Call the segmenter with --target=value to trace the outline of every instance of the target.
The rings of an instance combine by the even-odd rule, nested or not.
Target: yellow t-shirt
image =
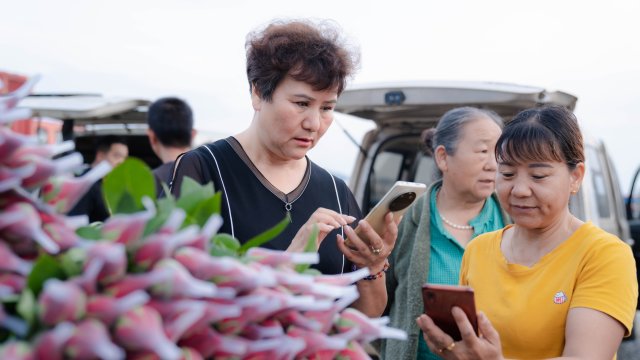
[[[632,328],[638,293],[635,263],[630,247],[615,236],[587,222],[566,240],[544,256],[532,267],[508,263],[500,249],[500,245],[504,229],[481,235],[469,243],[462,260],[460,283],[474,288],[477,310],[483,311],[500,334],[504,356],[522,359],[545,358],[561,356],[564,347],[566,319],[570,308],[579,307],[591,308],[607,314],[616,319],[625,326],[627,336]]]

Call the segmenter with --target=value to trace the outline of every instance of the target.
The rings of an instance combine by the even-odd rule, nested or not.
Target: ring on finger
[[[381,251],[382,253],[383,247],[377,248],[371,247],[371,252],[375,255],[380,255]]]
[[[442,348],[438,350],[441,354],[442,353],[446,350],[448,351],[452,351],[455,347],[455,342],[453,342],[447,346]]]

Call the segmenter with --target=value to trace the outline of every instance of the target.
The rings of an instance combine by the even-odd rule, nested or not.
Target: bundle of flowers
[[[386,326],[388,318],[371,319],[348,306],[359,296],[354,283],[369,274],[367,269],[339,275],[321,275],[309,267],[318,261],[317,252],[290,253],[259,248],[285,227],[287,219],[243,245],[230,235],[217,233],[222,221],[219,215],[220,195],[214,194],[211,186],[202,186],[186,179],[181,190],[182,197],[153,200],[155,182],[149,169],[139,160],[129,159],[112,171],[108,163],[100,164],[81,177],[74,177],[71,173],[83,163],[80,154],[61,155],[74,148],[72,141],[56,145],[41,145],[31,138],[14,133],[0,125],[0,308],[0,359],[358,359],[369,358],[361,346],[377,338],[406,338],[404,332]],[[89,224],[86,217],[63,216],[95,182],[107,174],[103,184],[108,203],[114,214],[103,223]],[[16,105],[37,79],[32,79],[16,92],[0,98],[0,124],[29,116]]]

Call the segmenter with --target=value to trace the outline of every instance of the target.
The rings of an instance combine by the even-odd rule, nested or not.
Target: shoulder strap
[[[332,180],[338,205],[338,209],[340,214],[343,214],[339,195],[336,183],[334,176],[330,173],[329,174]],[[345,261],[345,256],[346,255],[342,254],[342,258],[341,275],[344,271]],[[344,230],[345,229],[341,228],[341,235],[344,240]]]
[[[174,162],[173,165],[172,169],[169,173],[169,177],[167,181],[169,192],[171,192],[173,188],[173,185],[175,180],[175,176],[177,169],[179,163],[181,159],[186,153],[186,152],[179,154],[178,156]],[[158,194],[157,198],[159,198],[165,195],[164,187],[164,185]]]
[[[211,150],[208,145],[202,145],[209,153],[214,161],[220,180],[221,185],[223,193],[227,203],[229,219],[229,223],[231,230],[231,236],[235,238],[233,218],[232,215],[230,203],[230,200],[228,196],[222,175],[220,169],[218,162],[215,156]]]

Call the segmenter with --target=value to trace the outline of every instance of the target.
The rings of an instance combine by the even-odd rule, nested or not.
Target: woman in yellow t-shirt
[[[563,107],[550,106],[524,110],[506,125],[496,147],[498,170],[496,189],[501,204],[515,224],[501,230],[481,235],[469,244],[462,260],[460,283],[472,287],[475,292],[480,336],[476,336],[465,314],[458,307],[452,310],[464,339],[456,343],[424,314],[417,319],[429,347],[446,359],[492,359],[515,358],[521,359],[566,358],[613,359],[624,335],[628,337],[632,328],[638,292],[634,259],[629,246],[613,235],[607,233],[590,222],[583,222],[571,214],[568,207],[570,196],[578,191],[585,172],[583,142],[575,116]]]

